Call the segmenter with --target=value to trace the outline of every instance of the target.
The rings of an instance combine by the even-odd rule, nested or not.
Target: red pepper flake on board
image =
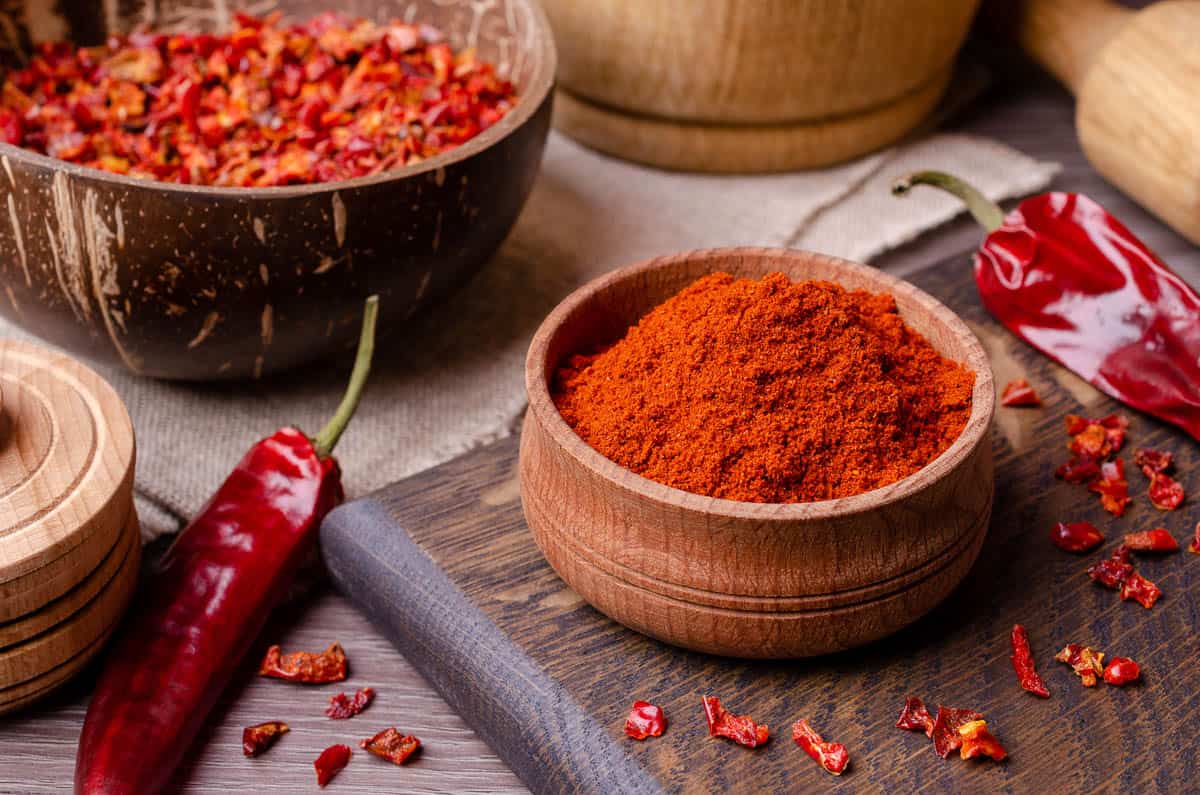
[[[349,746],[338,744],[325,749],[314,762],[318,786],[324,788],[348,763],[352,753]]]
[[[280,721],[271,721],[247,727],[243,729],[243,754],[248,757],[255,757],[265,752],[277,741],[282,734],[289,731],[289,725]]]
[[[1162,589],[1133,570],[1125,579],[1120,586],[1120,597],[1122,601],[1135,600],[1145,608],[1150,609],[1162,595]]]
[[[805,719],[800,719],[793,726],[793,738],[797,745],[803,750],[826,771],[836,776],[840,776],[846,768],[849,762],[849,756],[846,747],[840,743],[824,741]]]
[[[1197,523],[1194,533],[1194,537],[1188,548],[1189,553],[1200,554],[1200,523]]]
[[[1105,682],[1114,686],[1123,686],[1140,679],[1140,668],[1136,662],[1129,658],[1121,657],[1113,657],[1104,670],[1103,677]]]
[[[1099,677],[1103,672],[1103,662],[1104,654],[1089,647],[1076,644],[1070,644],[1065,647],[1055,656],[1055,660],[1070,665],[1082,681],[1083,686],[1092,687],[1096,685]]]
[[[373,689],[368,687],[357,690],[352,698],[343,692],[332,696],[329,705],[325,711],[326,716],[332,719],[348,719],[359,714],[371,704],[375,694]]]
[[[1059,466],[1056,471],[1056,477],[1070,483],[1081,484],[1089,483],[1100,476],[1100,462],[1096,459],[1085,456],[1075,456],[1068,461]]]
[[[958,731],[961,726],[972,721],[983,720],[983,715],[973,710],[945,707],[939,704],[931,735],[934,746],[935,752],[944,759],[949,757],[951,753],[961,747],[963,740]]]
[[[1067,445],[1075,453],[1081,455],[1089,455],[1096,458],[1104,458],[1119,451],[1124,443],[1129,422],[1124,416],[1114,414],[1098,419],[1087,418],[1076,415],[1067,415],[1065,422],[1067,434],[1073,438]]]
[[[1114,551],[1111,556],[1098,562],[1087,569],[1088,576],[1094,581],[1111,589],[1118,589],[1133,571],[1133,565],[1129,561],[1130,553],[1129,548],[1124,545],[1120,545]]]
[[[1001,761],[1007,757],[1007,752],[995,737],[988,731],[985,720],[980,719],[970,721],[960,726],[958,730],[961,742],[960,758],[967,759],[984,756],[996,761]]]
[[[1016,624],[1013,628],[1011,634],[1012,655],[1011,660],[1021,688],[1033,694],[1043,698],[1048,698],[1050,694],[1039,674],[1036,670],[1026,631],[1022,625]]]
[[[1164,528],[1158,527],[1150,530],[1125,535],[1123,546],[1136,552],[1171,552],[1179,550],[1179,545],[1172,535]]]
[[[1146,448],[1140,448],[1134,452],[1134,463],[1147,477],[1151,477],[1155,474],[1167,472],[1173,465],[1173,453]]]
[[[1038,407],[1043,405],[1042,400],[1024,377],[1010,382],[1004,387],[1001,400],[1002,406],[1011,407]]]
[[[753,748],[765,744],[769,738],[768,725],[757,725],[750,716],[736,716],[728,712],[721,704],[717,697],[705,696],[702,701],[710,735],[724,737],[746,747]]]
[[[1090,490],[1100,495],[1102,507],[1111,514],[1119,517],[1124,513],[1131,500],[1128,494],[1128,483],[1125,478],[1123,462],[1120,458],[1104,462],[1100,467],[1100,478],[1088,485]]]
[[[344,680],[347,675],[347,662],[345,654],[340,644],[335,642],[321,653],[297,652],[281,655],[280,646],[274,645],[269,648],[260,667],[259,674],[263,676],[304,683],[330,683]]]
[[[657,737],[662,735],[666,725],[664,712],[661,707],[642,700],[634,702],[624,726],[624,730],[626,735],[636,740],[643,740],[649,737]]]
[[[935,721],[928,711],[921,699],[915,696],[908,696],[895,727],[907,730],[922,730],[927,737],[931,737]]]
[[[1185,499],[1185,493],[1182,485],[1167,474],[1155,473],[1152,478],[1148,491],[1149,499],[1155,508],[1165,511],[1173,510],[1179,507]]]
[[[421,745],[420,740],[414,736],[401,734],[396,728],[390,727],[378,733],[372,737],[359,742],[360,747],[375,755],[385,759],[397,765],[402,765],[420,749]]]
[[[1056,547],[1069,552],[1087,552],[1101,545],[1104,540],[1104,536],[1092,523],[1085,521],[1066,523],[1061,522],[1057,523],[1050,533],[1052,542]]]

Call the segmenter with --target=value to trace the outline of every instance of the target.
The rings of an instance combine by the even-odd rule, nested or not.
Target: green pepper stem
[[[354,364],[346,391],[334,415],[312,440],[315,451],[320,458],[325,458],[330,455],[355,412],[359,403],[369,375],[374,349],[376,323],[379,300],[377,295],[372,295],[365,301],[361,332]]]
[[[893,183],[892,194],[899,196],[904,195],[915,185],[923,184],[935,187],[952,194],[962,200],[973,217],[989,232],[995,231],[1003,224],[1004,211],[973,186],[954,176],[938,171],[920,171],[898,179]]]

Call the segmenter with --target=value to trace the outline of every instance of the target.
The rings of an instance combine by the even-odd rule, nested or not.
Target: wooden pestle
[[[1082,149],[1096,170],[1191,241],[1200,244],[1200,3],[1196,0],[1163,0],[1136,12],[1108,0],[1024,0],[1016,30],[1021,46],[1077,95],[1076,126]]]

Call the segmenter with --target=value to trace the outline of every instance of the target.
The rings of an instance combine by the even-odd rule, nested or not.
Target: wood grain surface
[[[355,670],[349,683],[377,684],[380,692],[376,715],[366,714],[354,721],[409,717],[408,728],[426,740],[429,753],[402,771],[356,757],[337,781],[337,791],[415,793],[518,793],[526,789],[412,666],[344,597],[324,588],[305,601],[277,613],[262,638],[294,648],[321,648],[331,637],[340,637],[348,648]],[[319,713],[328,692],[286,689],[286,685],[252,677],[250,662],[209,721],[211,729],[175,782],[181,792],[213,794],[251,790],[262,793],[316,792],[310,761],[321,747],[344,737]],[[1122,219],[1192,283],[1200,283],[1200,251],[1102,180],[1088,164],[1077,145],[1073,123],[1074,104],[1067,92],[1026,62],[1001,55],[996,61],[997,86],[975,110],[955,123],[954,129],[1002,140],[1033,156],[1063,164],[1056,188],[1085,191]],[[93,668],[30,711],[0,720],[0,793],[55,793],[65,791],[72,776],[76,741],[94,674]],[[1118,710],[1146,691],[1078,693],[1048,659],[1046,629],[1031,627],[1035,651],[1056,698],[1045,706],[1044,722],[1062,721],[1079,734],[1095,730],[1087,721],[1097,709],[1106,713],[1111,727]],[[961,218],[876,261],[878,266],[901,276],[934,262],[947,269],[968,268],[967,252],[980,241],[976,224]],[[1188,611],[1188,598],[1179,584],[1158,576],[1168,594],[1155,610],[1138,617],[1132,604],[1117,605],[1085,589],[1084,594],[1108,610],[1096,612],[1097,624],[1115,615],[1140,627],[1176,626]],[[290,697],[296,709],[286,716],[294,730],[268,756],[253,763],[241,758],[238,735],[242,725],[271,718]],[[961,679],[965,668],[984,668],[1006,674],[1007,651],[994,644],[976,653],[974,663],[946,659],[944,675]],[[1185,676],[1172,683],[1153,668],[1146,673],[1168,687],[1184,708],[1195,709],[1197,696]],[[1037,783],[1036,791],[1081,792],[1079,772]],[[1173,779],[1169,769],[1143,791],[1186,791],[1189,781]],[[1100,792],[1128,792],[1132,779],[1119,768],[1111,771]],[[919,738],[904,735],[904,753],[895,759],[925,758],[932,754]],[[1111,730],[1094,736],[1094,747],[1133,740],[1140,732]],[[994,362],[998,382],[1023,369],[1019,359]],[[996,729],[1016,753],[1023,742],[997,714]],[[1150,578],[1186,562],[1181,557],[1143,566]],[[926,696],[952,702],[961,692],[944,687],[925,689]],[[1020,437],[1026,423],[1019,414],[1011,421],[1001,415],[999,425]],[[822,714],[812,714],[817,726],[836,740],[841,726],[822,724]],[[1001,772],[985,791],[1006,790],[1008,772]],[[1092,766],[1090,751],[1072,758],[1080,771]],[[1154,720],[1148,726],[1173,730],[1170,721]],[[1190,503],[1182,509],[1189,520],[1199,519]],[[1186,729],[1173,742],[1192,742]],[[1077,702],[1064,701],[1071,693],[1088,697]],[[868,786],[865,775],[845,779]],[[1110,650],[1129,651],[1121,640]],[[974,608],[986,616],[990,603]],[[750,705],[731,702],[730,707],[750,709]],[[921,782],[909,782],[904,791],[916,788]],[[797,767],[813,764],[798,758]],[[1008,690],[1012,680],[998,680]]]

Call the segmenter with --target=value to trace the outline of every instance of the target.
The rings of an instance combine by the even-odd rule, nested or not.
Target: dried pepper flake
[[[1092,687],[1096,685],[1099,677],[1103,672],[1103,662],[1104,654],[1089,647],[1076,644],[1070,644],[1065,647],[1055,656],[1055,660],[1070,665],[1076,674],[1081,678],[1083,686]]]
[[[983,715],[973,710],[967,709],[950,708],[939,705],[931,734],[934,746],[935,752],[944,759],[962,746],[962,738],[958,731],[960,727],[969,722],[983,719]]]
[[[1056,471],[1056,477],[1070,483],[1081,484],[1089,483],[1100,477],[1100,463],[1097,459],[1086,456],[1074,456],[1071,460],[1059,466]]]
[[[1076,415],[1067,415],[1065,421],[1067,434],[1073,438],[1068,447],[1077,454],[1090,455],[1096,458],[1103,458],[1120,450],[1124,443],[1129,423],[1125,417],[1118,415],[1111,415],[1098,419],[1087,418]],[[1081,436],[1085,437],[1077,443],[1076,440]],[[1099,428],[1102,433],[1098,432],[1094,428]],[[1103,441],[1098,439],[1103,434]]]
[[[304,683],[329,683],[345,680],[347,673],[347,662],[345,654],[340,644],[335,642],[321,653],[297,652],[281,655],[280,646],[274,645],[269,648],[260,667],[259,674],[263,676]]]
[[[657,737],[662,735],[666,725],[664,712],[661,707],[639,700],[634,702],[624,726],[624,730],[626,735],[636,740],[643,740],[649,737]]]
[[[1111,589],[1119,589],[1122,584],[1133,572],[1133,566],[1128,562],[1130,553],[1128,547],[1120,545],[1109,558],[1100,561],[1087,569],[1088,576],[1094,581]]]
[[[243,754],[248,757],[255,757],[265,752],[277,741],[282,734],[289,731],[289,725],[280,721],[271,721],[251,726],[245,727],[243,731]]]
[[[1011,660],[1021,688],[1033,694],[1043,698],[1048,698],[1050,694],[1039,674],[1036,670],[1026,631],[1022,625],[1018,624],[1013,627],[1011,634],[1012,655]]]
[[[1002,406],[1011,407],[1038,407],[1042,405],[1042,401],[1026,379],[1021,378],[1009,382],[1004,388],[1001,400]]]
[[[1119,517],[1124,513],[1131,500],[1128,494],[1128,483],[1125,478],[1123,462],[1119,458],[1111,461],[1104,462],[1100,467],[1100,478],[1089,485],[1090,490],[1100,495],[1102,507],[1111,514]]]
[[[1165,528],[1159,527],[1153,529],[1125,535],[1123,544],[1126,548],[1138,552],[1171,552],[1179,550],[1179,545],[1172,535]]]
[[[359,714],[369,706],[373,700],[375,694],[373,689],[368,687],[357,690],[352,697],[343,692],[331,697],[330,703],[325,712],[326,716],[332,719],[348,719]]]
[[[390,727],[378,733],[372,737],[359,742],[360,747],[375,755],[385,759],[397,765],[402,765],[420,749],[421,745],[420,740],[414,736],[401,734],[396,728]]]
[[[349,746],[338,744],[325,749],[314,762],[318,786],[324,788],[348,763],[352,753]]]
[[[1087,552],[1101,545],[1104,540],[1104,536],[1092,523],[1085,521],[1068,523],[1058,522],[1051,531],[1051,540],[1056,547],[1069,552]]]
[[[1007,752],[995,737],[988,731],[985,720],[980,719],[970,721],[960,726],[958,730],[961,741],[960,757],[964,759],[985,756],[997,761],[1001,761],[1007,757]]]
[[[250,187],[326,182],[376,174],[449,151],[500,121],[518,101],[513,86],[470,49],[455,53],[436,29],[394,21],[386,24],[326,12],[300,24],[282,25],[278,13],[260,19],[238,13],[231,32],[222,35],[133,33],[98,46],[77,48],[65,43],[42,43],[26,67],[9,72],[0,95],[0,134],[6,142],[65,160],[134,177],[181,183]]]
[[[1162,473],[1154,473],[1147,493],[1154,508],[1165,511],[1173,510],[1179,507],[1185,499],[1185,493],[1182,485],[1170,476]]]
[[[1148,478],[1155,474],[1167,472],[1173,465],[1173,453],[1146,448],[1142,448],[1135,451],[1134,462]]]
[[[1163,593],[1159,587],[1136,572],[1131,572],[1122,583],[1120,589],[1120,597],[1122,601],[1134,600],[1147,609],[1152,608]]]
[[[1200,523],[1197,523],[1194,533],[1194,537],[1188,548],[1189,553],[1200,554]]]
[[[746,747],[753,748],[765,744],[769,738],[768,725],[757,725],[750,716],[734,716],[721,706],[718,697],[704,696],[702,702],[710,735],[724,737]]]
[[[920,698],[910,695],[907,699],[895,727],[907,730],[922,730],[928,737],[932,737],[933,728],[935,722]]]
[[[1136,662],[1129,658],[1121,657],[1114,657],[1105,668],[1103,675],[1105,683],[1116,686],[1123,686],[1140,679],[1140,668]]]
[[[846,748],[842,743],[827,742],[813,729],[805,719],[801,719],[793,725],[793,738],[797,745],[802,749],[824,769],[831,774],[840,776],[846,768],[849,762],[849,756]]]

